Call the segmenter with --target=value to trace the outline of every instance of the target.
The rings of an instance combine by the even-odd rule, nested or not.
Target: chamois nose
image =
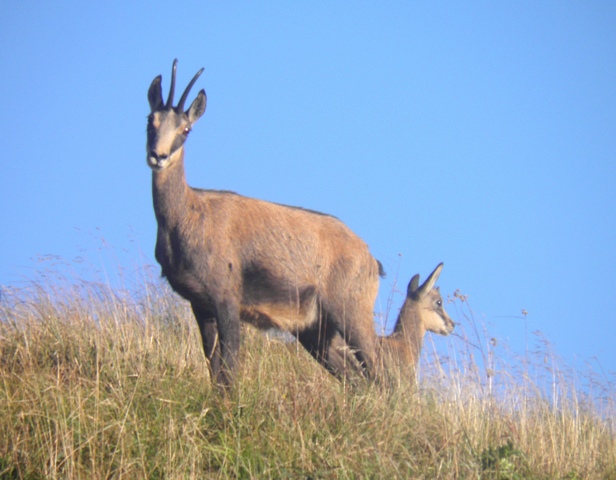
[[[154,151],[150,151],[148,155],[148,162],[150,166],[155,167],[162,167],[168,158],[168,154],[158,154],[158,153]]]

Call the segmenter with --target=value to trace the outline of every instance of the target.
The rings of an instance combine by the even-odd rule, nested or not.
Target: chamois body
[[[441,262],[423,284],[419,287],[419,274],[415,275],[408,284],[406,297],[398,316],[393,332],[388,336],[378,336],[377,351],[377,363],[386,373],[403,372],[410,372],[413,377],[418,364],[425,334],[428,331],[442,335],[448,335],[454,330],[454,323],[444,309],[439,289],[434,286],[443,267]],[[352,357],[348,357],[349,347],[345,345],[342,337],[337,337],[332,340],[336,354],[336,363],[349,365],[353,368],[359,367]]]
[[[153,203],[158,226],[155,256],[172,288],[190,302],[199,327],[212,378],[219,385],[230,385],[235,369],[240,340],[240,319],[261,328],[274,327],[294,334],[305,348],[323,365],[336,375],[346,374],[335,361],[330,361],[330,341],[335,336],[354,350],[362,373],[373,377],[376,340],[373,324],[372,310],[378,289],[380,265],[371,255],[366,244],[339,220],[332,216],[246,197],[230,192],[194,189],[186,184],[184,164],[184,141],[192,126],[205,110],[206,94],[202,89],[190,108],[184,113],[183,104],[200,71],[188,86],[177,107],[172,107],[176,62],[173,67],[172,84],[167,104],[163,106],[159,76],[153,81],[148,94],[151,110],[148,120],[147,160],[152,170]]]

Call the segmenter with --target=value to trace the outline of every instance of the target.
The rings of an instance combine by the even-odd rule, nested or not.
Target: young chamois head
[[[403,309],[411,303],[416,312],[416,314],[419,318],[419,322],[423,331],[430,331],[442,335],[448,335],[454,330],[454,323],[444,309],[439,287],[434,286],[440,275],[444,264],[440,263],[421,286],[419,286],[419,274],[414,275],[408,285],[407,290],[407,299],[404,304]],[[404,328],[403,323],[407,320],[406,315],[401,315],[396,328]]]
[[[393,363],[405,368],[411,367],[415,368],[419,359],[425,333],[429,331],[443,335],[449,335],[454,330],[454,323],[444,309],[439,289],[435,284],[443,268],[443,263],[440,263],[420,287],[419,282],[419,274],[414,275],[408,285],[406,299],[401,309],[392,334],[382,339],[382,345]]]
[[[196,98],[188,109],[184,112],[184,104],[192,87],[204,69],[198,71],[186,88],[177,105],[173,106],[177,64],[177,59],[173,61],[171,84],[168,98],[166,103],[163,102],[161,85],[162,75],[157,76],[152,82],[148,92],[148,98],[151,112],[148,117],[146,150],[148,165],[155,171],[163,170],[174,162],[181,150],[193,124],[204,114],[206,106],[206,95],[203,89],[198,93]]]

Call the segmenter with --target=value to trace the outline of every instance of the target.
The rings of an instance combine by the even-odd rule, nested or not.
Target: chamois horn
[[[181,97],[176,108],[177,112],[183,112],[184,108],[184,104],[192,87],[195,83],[204,70],[204,68],[201,68],[195,75],[191,81],[186,88]],[[175,71],[175,65],[174,67],[174,73]]]
[[[169,93],[167,101],[165,108],[169,110],[174,107],[173,106],[174,93],[175,87],[176,73],[178,60],[176,59],[175,58],[173,63],[172,70],[172,75]]]

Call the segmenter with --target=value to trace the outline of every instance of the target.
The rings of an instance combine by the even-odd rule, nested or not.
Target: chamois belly
[[[317,298],[316,289],[311,286],[297,291],[294,295],[289,297],[285,302],[280,299],[258,299],[242,305],[241,310],[241,319],[244,321],[262,329],[275,328],[292,333],[300,332],[312,326],[316,323],[318,316]]]
[[[317,286],[310,284],[298,284],[289,281],[289,275],[263,265],[251,264],[242,269],[242,291],[241,320],[263,329],[275,328],[293,333],[300,332],[316,323],[318,315]]]

